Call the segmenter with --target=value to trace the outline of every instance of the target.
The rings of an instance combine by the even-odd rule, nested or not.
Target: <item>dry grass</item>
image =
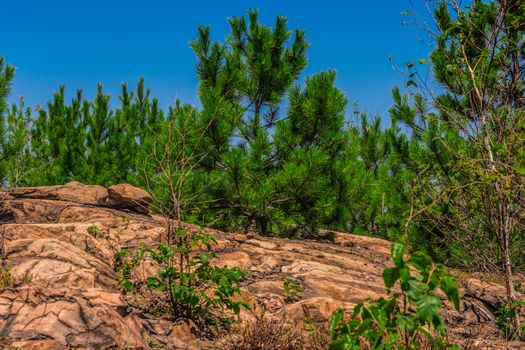
[[[278,319],[272,319],[268,317],[262,316],[253,321],[241,324],[234,327],[231,332],[220,340],[221,345],[221,349],[230,350],[326,350],[330,344],[331,338],[329,333],[326,327],[315,326],[304,322],[296,322]]]
[[[0,267],[0,290],[7,287],[11,286],[13,282],[12,276],[10,272],[10,271],[3,267]]]
[[[463,271],[459,270],[449,269],[449,271],[459,282],[464,283],[471,278],[475,278],[480,280],[486,282],[494,283],[503,286],[505,282],[503,273],[487,272],[471,272]],[[525,272],[521,271],[516,271],[514,275],[514,283],[520,283],[525,284]]]

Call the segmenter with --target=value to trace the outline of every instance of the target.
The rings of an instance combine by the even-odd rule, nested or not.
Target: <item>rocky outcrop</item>
[[[0,199],[22,199],[30,202],[33,200],[49,200],[63,202],[67,202],[89,206],[100,206],[123,210],[129,210],[144,213],[148,213],[148,208],[152,201],[151,196],[145,191],[127,184],[121,184],[106,188],[99,186],[90,186],[82,184],[78,182],[71,182],[67,184],[59,186],[39,187],[18,188],[2,191],[0,189]]]
[[[63,186],[18,189],[3,193],[0,209],[0,251],[3,268],[10,270],[11,280],[8,286],[0,286],[0,338],[5,338],[14,347],[33,349],[58,349],[70,347],[93,349],[117,347],[129,349],[149,349],[152,342],[168,349],[188,349],[199,347],[186,324],[176,324],[148,318],[119,289],[114,268],[114,254],[124,247],[135,248],[140,243],[155,244],[163,235],[164,219],[147,213],[151,198],[146,192],[128,185],[120,185],[108,188],[71,183]],[[214,263],[219,265],[238,266],[248,273],[243,285],[243,298],[274,316],[297,320],[326,321],[338,307],[350,308],[369,297],[375,298],[385,293],[382,278],[383,268],[390,264],[390,243],[384,240],[341,233],[330,233],[330,242],[296,241],[206,230],[217,238],[214,248],[218,255]],[[444,314],[454,335],[481,348],[519,348],[525,344],[502,343],[486,337],[487,331],[494,332],[494,311],[504,299],[504,290],[500,285],[471,278],[465,280],[462,290],[463,300],[461,314],[447,307]],[[282,285],[285,275],[300,283],[304,291],[300,300],[290,303]],[[255,316],[247,311],[241,315],[245,320]]]

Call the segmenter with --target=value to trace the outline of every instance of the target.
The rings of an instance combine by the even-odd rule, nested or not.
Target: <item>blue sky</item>
[[[385,117],[391,101],[390,90],[393,85],[404,85],[404,76],[393,70],[389,55],[400,65],[410,59],[417,59],[427,57],[430,48],[417,39],[417,29],[401,24],[405,19],[400,12],[413,7],[408,0],[384,0],[370,1],[338,0],[281,0],[164,1],[78,0],[2,0],[2,18],[0,25],[0,54],[18,68],[11,101],[23,95],[28,105],[42,104],[49,100],[60,84],[65,84],[70,97],[77,88],[83,88],[87,97],[92,98],[98,82],[116,99],[122,82],[133,87],[139,76],[144,76],[153,96],[158,97],[162,106],[166,107],[177,98],[189,103],[197,104],[196,89],[195,58],[187,42],[195,37],[198,24],[211,24],[213,38],[222,40],[228,32],[227,17],[246,14],[248,8],[259,8],[262,22],[271,25],[277,14],[285,15],[289,21],[289,28],[305,28],[310,45],[308,66],[302,77],[327,69],[335,69],[338,73],[338,86],[345,91],[351,101],[358,101],[361,110]],[[422,5],[424,0],[415,0]]]

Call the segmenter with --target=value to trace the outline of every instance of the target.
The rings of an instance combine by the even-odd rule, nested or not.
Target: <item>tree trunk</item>
[[[503,179],[501,184],[496,184],[494,188],[499,197],[499,208],[498,212],[499,216],[498,225],[498,235],[500,247],[502,255],[502,263],[504,271],[505,284],[507,300],[507,307],[512,308],[514,307],[515,297],[511,259],[510,254],[510,225],[509,208],[504,194],[505,184]],[[517,309],[512,319],[512,327],[515,334],[519,335],[520,331],[520,319],[518,310]]]
[[[505,280],[505,284],[507,299],[507,307],[514,307],[513,305],[515,301],[515,294],[513,282],[512,267],[510,257],[508,234],[502,238],[502,257],[504,268]],[[515,333],[519,335],[520,331],[520,322],[519,313],[515,311],[515,315],[512,320],[513,329]]]

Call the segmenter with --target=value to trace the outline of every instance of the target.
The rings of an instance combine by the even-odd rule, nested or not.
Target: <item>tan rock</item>
[[[148,208],[152,201],[152,198],[149,193],[141,189],[132,186],[128,184],[120,184],[107,188],[109,195],[104,204],[110,207],[118,209],[131,209],[137,211],[146,213],[148,212]]]
[[[213,265],[219,266],[223,266],[238,267],[246,271],[252,264],[252,260],[247,252],[235,251],[233,252],[228,252],[220,254],[220,258],[213,260]]]
[[[16,188],[9,191],[9,194],[15,198],[34,199],[72,202],[85,205],[92,205],[96,206],[104,203],[108,196],[108,191],[106,188],[99,186],[92,186],[84,185],[78,182],[71,182],[67,184],[58,186],[40,187],[20,188]]]
[[[16,279],[29,281],[50,287],[70,286],[75,287],[116,286],[114,278],[115,274],[111,267],[88,253],[72,245],[56,239],[45,238],[36,240],[27,239],[4,242],[4,253],[7,260],[13,267],[10,271]]]
[[[79,289],[49,289],[34,287],[24,287],[16,289],[8,289],[0,294],[0,324],[1,336],[16,339],[23,339],[48,338],[67,346],[82,346],[89,349],[99,349],[103,347],[117,346],[135,349],[149,349],[142,339],[139,329],[130,328],[119,313],[108,304],[103,302],[94,304]]]
[[[26,340],[16,341],[10,344],[11,349],[38,350],[67,350],[66,346],[59,342],[55,340],[51,339],[40,339],[38,340]]]
[[[308,319],[315,322],[324,322],[328,321],[335,311],[340,308],[352,309],[354,305],[350,303],[347,303],[330,298],[324,297],[313,297],[291,304],[287,305],[275,314],[282,316],[285,316],[297,321],[301,321],[305,319]]]
[[[247,240],[248,239],[246,235],[237,233],[233,236],[233,240],[239,242],[243,242]]]

